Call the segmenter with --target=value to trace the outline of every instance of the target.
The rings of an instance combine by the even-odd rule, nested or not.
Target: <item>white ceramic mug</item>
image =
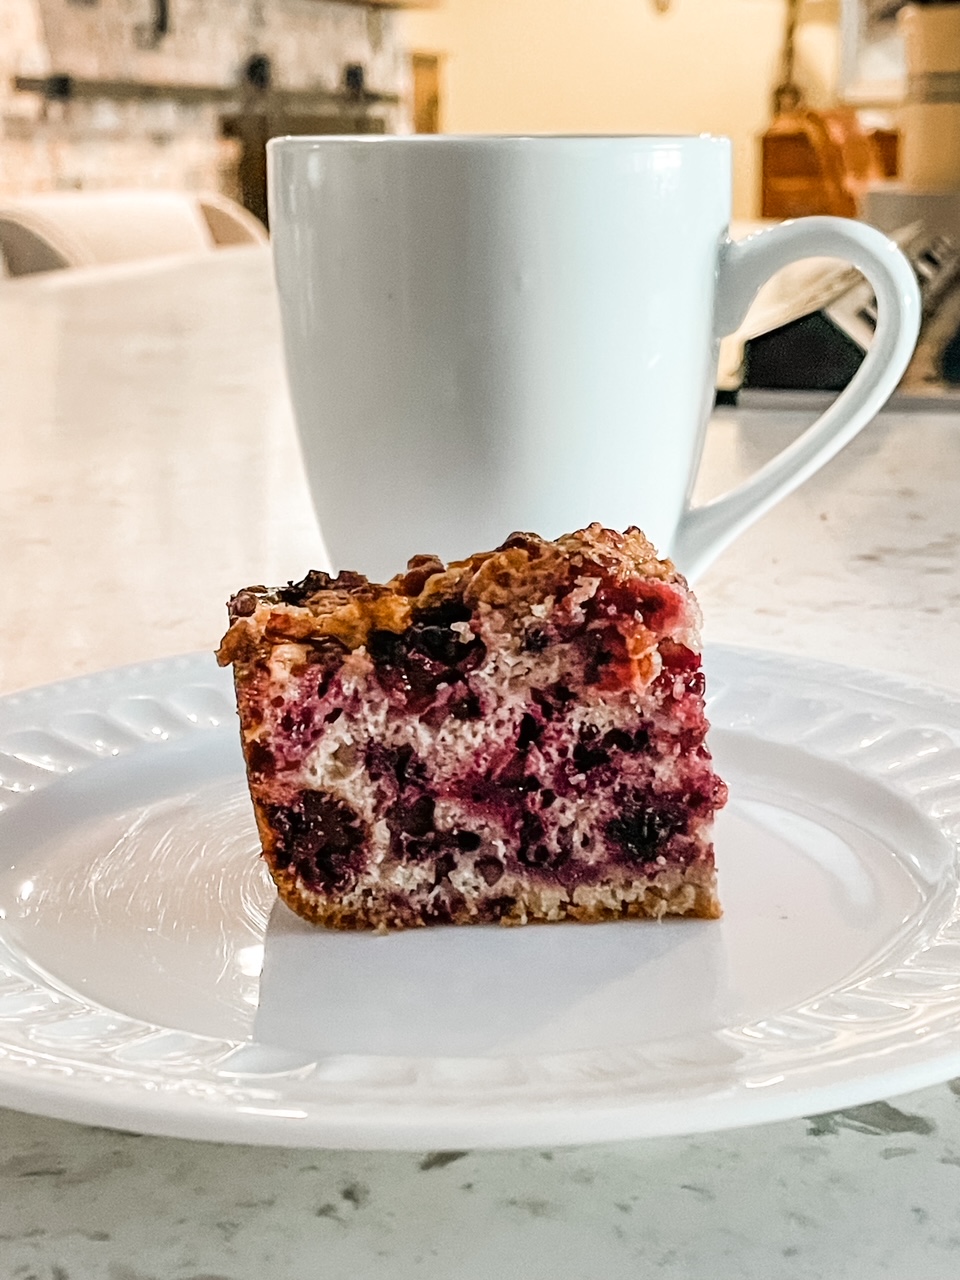
[[[398,571],[413,553],[435,553],[447,559],[491,548],[517,528],[553,537],[597,520],[616,529],[636,524],[691,577],[697,575],[736,535],[827,461],[872,418],[898,383],[916,342],[920,313],[918,289],[909,265],[890,240],[863,224],[822,216],[783,224],[735,245],[729,238],[731,166],[729,141],[710,137],[439,137],[289,137],[269,143],[270,216],[290,388],[315,504],[332,564],[380,577]],[[735,330],[762,282],[790,262],[815,255],[843,258],[862,270],[876,291],[879,313],[874,344],[851,385],[808,431],[741,486],[707,505],[693,508],[690,499],[713,397],[719,338]]]

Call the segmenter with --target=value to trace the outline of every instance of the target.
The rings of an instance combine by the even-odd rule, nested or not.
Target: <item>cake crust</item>
[[[248,587],[229,601],[230,626],[217,654],[221,665],[233,664],[248,780],[265,858],[283,901],[305,918],[330,928],[387,930],[439,923],[589,921],[670,915],[716,918],[720,913],[710,835],[712,818],[727,796],[706,751],[698,607],[684,580],[636,528],[619,533],[594,525],[554,541],[518,532],[495,550],[446,565],[433,556],[417,556],[387,584],[373,584],[360,574],[315,572],[282,588]]]
[[[461,598],[467,605],[501,609],[509,616],[525,616],[532,604],[540,603],[556,588],[569,582],[571,568],[621,579],[637,576],[665,582],[684,582],[670,560],[660,560],[646,536],[636,527],[620,533],[595,524],[552,542],[531,533],[514,533],[498,548],[446,565],[435,555],[413,556],[406,570],[383,585],[372,583],[361,574],[345,571],[334,577],[322,571],[311,571],[301,582],[272,590],[258,585],[239,591],[227,604],[231,624],[216,655],[221,666],[233,663],[238,673],[277,643],[307,641],[328,635],[352,651],[364,646],[372,630],[404,631],[417,613]]]

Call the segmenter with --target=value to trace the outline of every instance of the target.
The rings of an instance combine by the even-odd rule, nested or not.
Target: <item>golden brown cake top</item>
[[[372,583],[362,574],[343,571],[335,577],[313,570],[301,581],[276,590],[254,585],[239,592],[228,603],[231,624],[217,654],[220,665],[250,661],[263,642],[273,644],[329,636],[353,651],[366,643],[371,630],[404,632],[417,612],[457,599],[474,608],[482,605],[522,614],[572,581],[596,575],[621,581],[638,577],[668,581],[681,580],[672,562],[659,559],[650,541],[634,526],[621,533],[594,524],[552,542],[532,533],[514,533],[496,549],[445,565],[436,555],[412,557],[406,570],[383,585]]]

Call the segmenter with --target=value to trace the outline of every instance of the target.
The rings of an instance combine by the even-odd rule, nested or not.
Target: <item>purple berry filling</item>
[[[444,565],[421,556],[389,587],[373,587],[358,575],[310,574],[258,604],[255,588],[234,598],[231,612],[239,629],[232,661],[247,663],[238,686],[249,778],[265,834],[265,852],[281,891],[299,911],[306,894],[311,915],[347,927],[525,919],[598,918],[617,914],[716,913],[710,823],[726,796],[705,746],[704,692],[693,603],[680,578],[637,572],[630,561],[564,560],[534,535],[515,535],[498,552],[465,565],[464,579],[473,595],[431,596],[428,584]],[[314,609],[328,599],[350,619],[365,608],[374,620],[359,641],[310,630]],[[514,610],[509,589],[526,572],[538,585],[527,610]],[[607,538],[618,554],[623,538],[592,529],[572,539]],[[263,647],[249,649],[244,625],[261,627]],[[390,603],[412,595],[404,617]],[[502,553],[502,568],[486,564]]]

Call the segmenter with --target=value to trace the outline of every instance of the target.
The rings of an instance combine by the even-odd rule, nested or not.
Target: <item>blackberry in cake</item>
[[[429,555],[412,558],[406,571],[382,586],[354,573],[314,573],[279,590],[249,587],[229,601],[230,626],[217,655],[221,665],[233,664],[248,780],[266,861],[283,900],[302,917],[332,928],[390,930],[422,925],[719,915],[711,834],[713,815],[727,797],[707,750],[698,606],[684,579],[635,528],[620,534],[595,525],[555,541],[515,533],[496,550],[448,565]]]

